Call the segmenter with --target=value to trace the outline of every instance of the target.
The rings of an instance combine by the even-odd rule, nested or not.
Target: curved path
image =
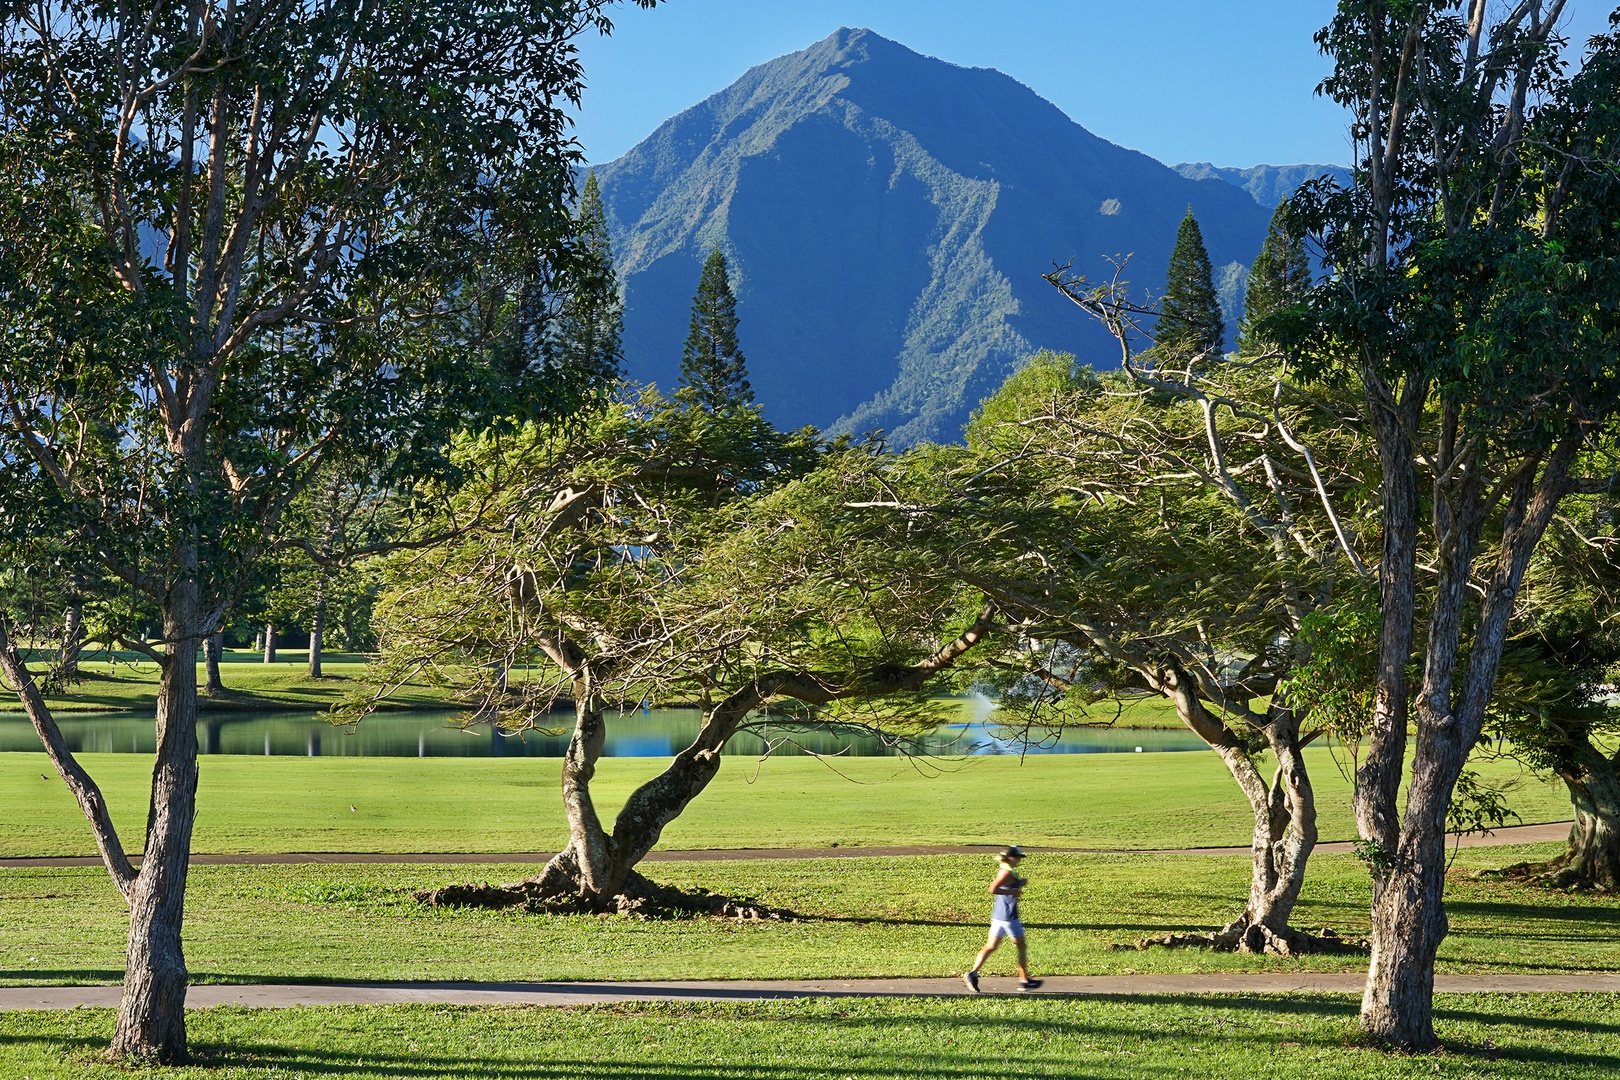
[[[193,854],[191,865],[276,865],[317,863],[336,864],[509,864],[546,863],[555,853],[323,853]],[[804,859],[993,853],[1002,845],[946,845],[942,846],[877,846],[796,848],[654,850],[644,862],[725,861],[753,859]],[[1452,842],[1462,847],[1497,846],[1567,840],[1571,821],[1501,828],[1484,835],[1453,836]],[[1035,853],[1246,856],[1252,851],[1248,846],[1166,849],[1113,849],[1024,845],[1026,851]],[[0,858],[0,867],[73,867],[102,865],[98,857],[35,857],[31,858]],[[1349,853],[1353,847],[1348,841],[1317,844],[1314,853]]]
[[[655,1001],[757,1001],[801,998],[970,996],[961,980],[953,978],[774,981],[584,982],[366,982],[327,984],[195,985],[187,991],[187,1007],[200,1008],[226,1005],[254,1008],[391,1004],[516,1005],[563,1006]],[[1036,996],[1149,995],[1272,993],[1361,994],[1366,977],[1361,972],[1340,973],[1059,976],[1047,978]],[[1490,974],[1482,975],[1436,975],[1438,993],[1518,993],[1587,992],[1620,993],[1620,973],[1555,975]],[[0,1010],[68,1009],[78,1007],[116,1007],[122,990],[119,986],[0,987]],[[986,994],[1017,994],[1013,979],[986,977],[982,985]]]

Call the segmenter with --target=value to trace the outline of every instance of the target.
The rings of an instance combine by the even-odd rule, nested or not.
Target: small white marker
[[[1138,745],[1135,749],[1135,753],[1142,753],[1144,748]]]

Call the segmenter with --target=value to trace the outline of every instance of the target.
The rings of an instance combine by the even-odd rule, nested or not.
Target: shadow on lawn
[[[17,970],[0,969],[0,981],[14,982],[19,985],[32,985],[46,983],[57,985],[89,985],[104,984],[121,985],[125,977],[124,969],[57,969],[30,968]]]

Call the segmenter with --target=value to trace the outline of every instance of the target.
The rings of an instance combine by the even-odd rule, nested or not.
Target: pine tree
[[[1238,342],[1239,350],[1248,355],[1264,351],[1270,345],[1257,330],[1261,320],[1303,300],[1312,286],[1312,275],[1303,237],[1295,234],[1289,225],[1287,207],[1286,203],[1279,206],[1272,219],[1269,230],[1250,272]]]
[[[1197,222],[1190,207],[1180,227],[1170,261],[1166,287],[1155,334],[1157,348],[1165,355],[1188,359],[1204,354],[1218,360],[1224,346],[1225,328],[1213,280],[1213,270]]]
[[[683,397],[713,412],[728,412],[754,403],[754,396],[747,378],[746,362],[737,339],[736,301],[729,282],[727,261],[717,247],[706,259],[693,303],[689,333],[685,343],[681,368],[681,392]]]
[[[622,355],[623,303],[613,262],[610,238],[598,183],[593,171],[586,179],[575,215],[575,235],[577,246],[576,278],[551,326],[550,355],[555,364],[611,381],[621,374]]]

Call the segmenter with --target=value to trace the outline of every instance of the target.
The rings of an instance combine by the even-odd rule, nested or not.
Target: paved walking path
[[[524,853],[325,853],[193,854],[191,865],[276,865],[317,863],[336,864],[453,864],[546,863],[555,853],[530,852]],[[947,845],[939,846],[899,846],[674,850],[655,850],[646,857],[646,862],[723,861],[755,859],[806,859],[989,853],[1000,850],[1001,845]],[[1452,842],[1462,847],[1496,846],[1567,840],[1571,821],[1501,828],[1488,834],[1453,837]],[[1248,856],[1249,846],[1165,849],[1110,849],[1023,845],[1026,851],[1037,853]],[[37,858],[0,858],[0,867],[74,867],[102,865],[97,857],[41,857]],[[1349,842],[1318,843],[1315,853],[1348,853],[1352,848]]]
[[[329,984],[196,985],[188,989],[187,1007],[199,1008],[226,1005],[260,1008],[307,1006],[403,1004],[504,1005],[577,1005],[656,1001],[747,1001],[827,997],[970,996],[959,978],[772,981],[592,982],[377,982]],[[1188,974],[1049,977],[1035,996],[1226,994],[1241,993],[1361,994],[1365,974],[1351,972],[1279,974]],[[1534,975],[1440,975],[1435,978],[1439,993],[1620,992],[1620,974]],[[121,990],[118,986],[0,988],[0,1010],[67,1009],[77,1007],[117,1007]],[[1017,994],[1013,979],[986,977],[981,985],[987,994]]]

